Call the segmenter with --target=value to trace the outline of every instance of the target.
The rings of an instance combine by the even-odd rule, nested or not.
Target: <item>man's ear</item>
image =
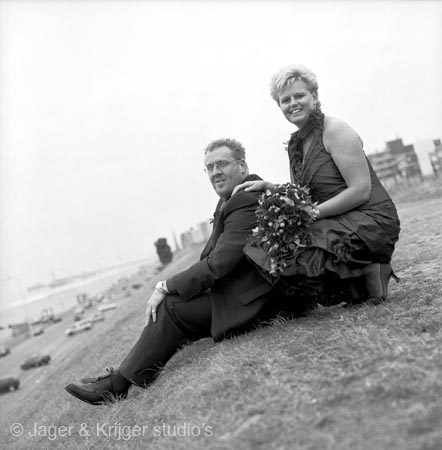
[[[248,169],[247,162],[246,164],[245,160],[241,160],[240,163],[241,172],[242,174],[246,174]]]

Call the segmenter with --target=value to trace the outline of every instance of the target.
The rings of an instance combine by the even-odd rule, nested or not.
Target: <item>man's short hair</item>
[[[226,146],[231,150],[234,155],[235,159],[241,160],[245,160],[245,150],[242,144],[234,139],[222,138],[223,139],[218,139],[208,144],[204,151],[205,156],[209,152],[210,152],[220,147]]]

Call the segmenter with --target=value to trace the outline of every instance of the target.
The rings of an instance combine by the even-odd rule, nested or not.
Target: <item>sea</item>
[[[51,289],[32,294],[22,301],[15,302],[0,309],[0,338],[7,330],[9,324],[13,324],[28,321],[32,322],[40,318],[44,309],[52,308],[52,312],[56,315],[60,314],[78,305],[77,294],[87,294],[88,297],[99,294],[111,287],[116,282],[120,279],[125,277],[129,277],[137,272],[142,265],[147,271],[146,276],[154,275],[155,265],[152,261],[147,263],[139,262],[133,265],[129,265],[122,268],[117,268],[90,278],[78,281]]]

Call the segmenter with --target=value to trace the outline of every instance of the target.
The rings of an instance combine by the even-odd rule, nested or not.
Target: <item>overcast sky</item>
[[[212,1],[208,2],[98,1],[0,1],[1,189],[1,276],[18,278],[24,286],[38,281],[49,282],[52,270],[58,276],[154,255],[154,240],[180,232],[211,216],[217,200],[202,166],[203,147],[212,139],[233,136],[246,146],[250,170],[274,182],[289,181],[287,156],[283,144],[295,127],[286,121],[269,95],[268,82],[275,71],[289,63],[302,63],[316,71],[323,112],[345,120],[363,137],[366,153],[383,149],[385,141],[401,136],[406,144],[424,139],[442,137],[442,2],[340,2]],[[3,293],[8,282],[2,281]]]

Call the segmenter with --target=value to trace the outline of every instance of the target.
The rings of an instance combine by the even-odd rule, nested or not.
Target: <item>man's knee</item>
[[[182,331],[196,336],[205,337],[210,336],[211,314],[210,297],[206,295],[187,301],[182,298],[178,295],[174,295],[168,294],[164,300],[164,311]]]
[[[180,309],[182,309],[177,306],[181,303],[185,303],[185,302],[179,295],[169,294],[164,298],[163,302],[166,312],[170,315],[175,316]]]

